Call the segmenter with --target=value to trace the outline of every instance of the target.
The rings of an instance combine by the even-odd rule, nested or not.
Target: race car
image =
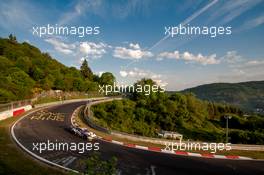
[[[89,132],[86,128],[81,128],[72,126],[67,128],[66,129],[66,130],[73,134],[74,134],[80,137],[81,138],[91,140],[95,138],[96,136],[93,132]]]
[[[93,132],[88,131],[87,128],[80,128],[82,134],[83,134],[90,140],[94,139],[96,136]]]

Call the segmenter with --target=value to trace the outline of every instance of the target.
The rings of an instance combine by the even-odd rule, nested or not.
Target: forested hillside
[[[135,93],[128,99],[100,104],[92,108],[94,115],[97,119],[98,124],[110,129],[146,136],[157,137],[160,130],[175,131],[182,133],[185,139],[208,141],[220,141],[224,142],[225,138],[225,130],[226,120],[224,116],[228,115],[233,117],[229,121],[230,135],[232,143],[245,143],[264,144],[264,118],[256,115],[249,116],[244,114],[239,108],[225,104],[204,101],[200,100],[190,93],[186,94],[179,93],[169,94],[158,92],[160,93],[152,93],[148,97],[142,93]]]
[[[65,91],[93,91],[97,90],[99,84],[115,79],[111,73],[105,73],[100,77],[94,75],[86,60],[83,63],[80,70],[74,67],[67,67],[51,57],[48,53],[43,53],[37,48],[26,42],[18,43],[15,36],[10,35],[8,39],[0,38],[0,102],[5,102],[30,98],[35,94],[44,90],[57,89]]]
[[[251,81],[253,82],[231,83],[215,83],[213,84],[203,85],[196,87],[184,90],[183,92],[191,92],[195,94],[198,98],[211,101],[226,103],[228,103],[239,106],[241,108],[247,111],[252,111],[262,113],[264,113],[264,81]]]

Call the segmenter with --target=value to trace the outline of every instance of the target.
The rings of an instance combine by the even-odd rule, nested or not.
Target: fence
[[[82,114],[86,122],[90,127],[102,132],[109,134],[111,133],[111,131],[103,127],[96,124],[95,125],[95,121],[94,123],[92,119],[93,117],[93,113],[90,109],[90,105],[86,105],[88,106],[85,106],[84,110],[82,110]]]
[[[30,99],[26,100],[16,101],[8,103],[0,104],[0,112],[13,110],[13,109],[28,105],[31,105],[32,104],[32,100]]]

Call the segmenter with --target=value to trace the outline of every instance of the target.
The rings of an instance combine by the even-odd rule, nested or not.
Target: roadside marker
[[[148,150],[154,151],[161,152],[161,148],[157,147],[148,147]]]
[[[188,152],[187,151],[188,155],[189,156],[202,157],[202,155],[198,153],[194,153]]]
[[[135,145],[135,148],[146,150],[148,150],[148,147],[137,145]]]
[[[188,153],[183,151],[175,151],[175,154],[182,155],[188,155]]]
[[[239,156],[230,155],[226,155],[226,158],[231,159],[239,159]]]
[[[214,155],[212,154],[203,153],[202,155],[201,153],[202,157],[214,158]]]
[[[112,140],[112,143],[119,144],[119,145],[123,145],[123,142],[119,142],[119,141]]]
[[[135,144],[125,143],[124,142],[124,146],[135,148]]]

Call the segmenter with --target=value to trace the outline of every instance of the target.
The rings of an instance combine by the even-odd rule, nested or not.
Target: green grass
[[[34,102],[34,104],[40,104],[53,102],[61,100],[59,98],[51,97],[44,97],[46,98],[41,98]]]
[[[64,175],[69,173],[67,173],[62,171],[54,168],[49,167],[35,160],[21,150],[15,144],[11,139],[10,133],[9,130],[10,126],[19,118],[17,117],[15,118],[11,118],[1,121],[0,122],[0,174],[4,174],[9,175],[7,174],[22,175],[45,175],[49,174],[56,175]]]
[[[32,104],[40,104],[54,102],[62,100],[58,97],[42,97],[40,98],[33,102],[35,103]],[[98,94],[89,94],[87,95],[84,94],[80,95],[72,95],[71,97],[67,97],[66,99],[63,100],[79,99],[92,98],[98,97],[102,97],[102,95]]]

